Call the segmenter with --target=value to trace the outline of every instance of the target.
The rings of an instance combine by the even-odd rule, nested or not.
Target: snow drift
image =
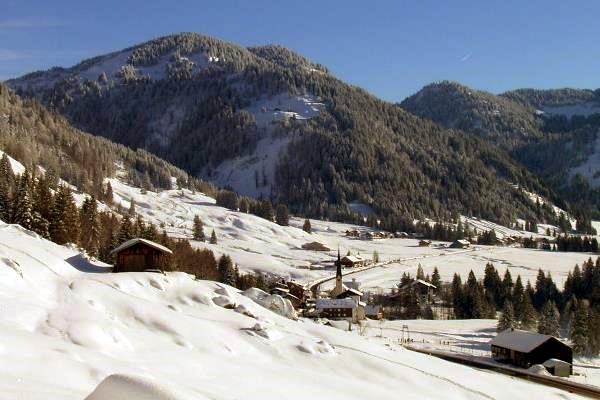
[[[200,281],[185,273],[156,274],[152,273],[106,273],[110,267],[86,259],[74,250],[51,243],[19,227],[0,223],[0,326],[2,362],[0,366],[0,398],[82,400],[128,399],[133,400],[263,398],[294,399],[317,398],[342,399],[391,398],[401,392],[406,399],[438,398],[455,399],[507,398],[516,399],[542,398],[547,399],[564,398],[567,393],[457,365],[401,349],[393,349],[358,335],[304,320],[295,321],[262,307],[254,299],[265,299],[259,292],[243,294],[234,288],[216,282]]]

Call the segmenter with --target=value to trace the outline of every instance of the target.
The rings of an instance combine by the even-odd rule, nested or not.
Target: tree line
[[[529,281],[524,285],[519,274],[515,281],[507,268],[502,278],[496,268],[490,262],[486,266],[483,280],[477,280],[474,274],[471,270],[466,282],[462,283],[460,275],[455,274],[451,283],[449,293],[456,318],[495,318],[497,311],[500,311],[498,330],[513,328],[535,330],[540,333],[556,336],[565,336],[570,339],[576,354],[594,356],[600,354],[600,257],[594,262],[590,257],[581,268],[577,265],[569,272],[562,291],[555,284],[550,273],[540,269],[533,285]]]
[[[115,261],[111,251],[127,240],[138,237],[157,242],[172,250],[173,254],[163,258],[161,268],[167,271],[180,271],[192,274],[200,279],[215,280],[243,289],[255,286],[267,290],[269,279],[261,274],[241,274],[231,258],[225,254],[217,259],[212,251],[208,249],[193,248],[187,239],[174,239],[168,236],[165,230],[160,231],[154,224],[145,222],[135,211],[135,204],[132,200],[130,209],[124,210],[118,205],[116,213],[109,209],[99,207],[99,202],[95,195],[86,196],[79,208],[74,200],[72,187],[49,173],[33,173],[26,169],[20,174],[14,174],[8,157],[5,152],[0,159],[0,220],[13,224],[18,224],[60,245],[74,244],[90,256],[111,264]],[[110,183],[105,183],[101,192],[101,201],[105,204],[111,206],[113,202]],[[194,221],[194,237],[199,234],[199,219]],[[210,241],[216,243],[216,235],[214,229]]]

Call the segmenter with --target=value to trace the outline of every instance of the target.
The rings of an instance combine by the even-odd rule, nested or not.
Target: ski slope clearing
[[[550,399],[579,398],[561,391],[461,366],[398,348],[391,348],[358,335],[304,320],[296,321],[268,310],[235,289],[215,282],[199,281],[184,273],[107,273],[107,266],[89,261],[71,249],[53,244],[17,226],[0,224],[0,300],[3,306],[0,316],[1,352],[3,361],[0,365],[0,398],[12,399],[111,400],[173,400],[249,398],[274,399],[326,398],[339,399],[390,398],[401,392],[406,399],[438,398],[451,399]]]
[[[281,93],[274,96],[266,97],[256,100],[243,110],[250,112],[255,118],[256,124],[263,136],[258,142],[253,152],[223,161],[216,167],[210,171],[209,179],[221,187],[231,187],[241,195],[255,197],[269,197],[275,180],[275,173],[278,162],[285,153],[289,144],[293,138],[293,134],[279,135],[274,134],[276,122],[290,119],[297,121],[305,121],[318,115],[325,105],[314,96],[309,94],[299,95],[294,95],[287,93]]]
[[[589,156],[583,163],[576,167],[572,168],[569,172],[570,176],[573,177],[578,174],[586,178],[591,186],[595,188],[600,187],[600,136],[595,139],[593,152]]]

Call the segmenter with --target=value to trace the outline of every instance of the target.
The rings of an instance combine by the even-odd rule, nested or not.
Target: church
[[[336,280],[335,287],[329,293],[329,299],[318,299],[316,305],[321,317],[335,319],[348,319],[355,323],[366,318],[366,304],[361,299],[363,293],[354,288],[349,288],[343,283],[342,264],[339,249],[336,264]]]

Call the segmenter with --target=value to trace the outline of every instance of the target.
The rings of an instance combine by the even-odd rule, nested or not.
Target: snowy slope
[[[577,174],[579,174],[587,179],[591,187],[597,188],[600,187],[600,131],[599,131],[593,146],[593,151],[585,161],[576,167],[572,168],[569,172],[569,176],[573,177]]]
[[[214,228],[219,242],[215,245],[203,242],[192,241],[193,246],[209,248],[217,255],[229,254],[243,272],[257,271],[294,279],[308,283],[335,274],[332,265],[338,246],[343,254],[349,252],[361,255],[370,260],[376,250],[382,262],[401,260],[353,275],[362,283],[364,289],[377,290],[388,290],[398,284],[403,272],[409,272],[414,275],[420,263],[429,275],[437,266],[443,279],[449,282],[456,271],[465,278],[471,269],[482,278],[486,262],[491,262],[503,273],[505,267],[509,269],[514,279],[518,273],[526,280],[534,282],[539,268],[551,272],[556,283],[561,286],[570,269],[596,255],[583,253],[560,253],[511,247],[476,246],[469,252],[446,248],[447,243],[437,242],[431,247],[418,247],[418,240],[410,239],[359,240],[345,236],[346,230],[369,230],[364,227],[327,221],[311,220],[312,234],[302,231],[303,219],[291,217],[290,226],[283,227],[253,215],[229,210],[215,205],[215,200],[201,193],[193,193],[186,189],[144,193],[139,189],[126,184],[118,179],[111,179],[115,202],[128,209],[132,198],[136,204],[136,212],[146,220],[164,228],[170,236],[192,239],[192,222],[195,215],[199,215],[203,221],[208,236]],[[499,236],[530,235],[475,218],[463,218],[463,222],[480,231],[495,229]],[[301,245],[314,241],[321,242],[332,250],[326,252],[302,250]],[[77,203],[82,204],[86,194],[75,192],[74,196]],[[11,159],[14,170],[22,171],[23,165]]]
[[[287,93],[281,93],[274,96],[261,98],[255,101],[243,110],[250,112],[255,118],[256,124],[263,136],[258,142],[253,152],[223,161],[220,165],[211,170],[211,174],[208,178],[221,187],[231,187],[240,194],[257,198],[261,196],[268,198],[271,194],[271,189],[275,182],[275,171],[281,156],[285,154],[288,145],[293,138],[293,134],[275,135],[275,122],[286,120],[305,121],[318,115],[325,105],[314,96],[310,94],[294,95]]]
[[[3,306],[0,316],[1,353],[0,374],[0,399],[58,399],[121,400],[152,400],[231,399],[235,398],[294,399],[318,398],[341,399],[390,398],[401,392],[403,398],[487,399],[578,398],[565,392],[457,365],[401,349],[391,349],[376,341],[308,321],[294,321],[263,308],[233,288],[213,282],[199,281],[184,273],[155,274],[137,273],[108,274],[104,266],[87,262],[71,250],[46,241],[18,227],[0,223],[0,300]]]
[[[334,222],[311,220],[313,234],[308,234],[301,229],[304,219],[292,218],[289,227],[283,227],[253,215],[229,210],[215,205],[213,199],[200,193],[193,193],[187,190],[175,190],[144,193],[113,178],[111,182],[116,200],[128,209],[130,199],[135,199],[136,211],[146,219],[158,225],[163,224],[170,235],[191,239],[193,215],[199,215],[204,222],[206,235],[215,229],[218,239],[218,245],[192,241],[193,246],[208,247],[217,254],[228,253],[243,271],[261,271],[307,282],[335,274],[331,267],[339,245],[343,254],[349,251],[353,254],[360,254],[369,259],[377,251],[381,261],[404,260],[356,274],[356,278],[369,288],[389,289],[399,282],[403,271],[415,272],[419,264],[423,265],[426,273],[432,273],[434,266],[438,267],[443,279],[450,280],[455,271],[466,277],[471,269],[482,278],[486,262],[493,262],[502,273],[508,267],[515,278],[518,273],[525,279],[534,281],[539,268],[551,272],[557,284],[561,285],[570,269],[595,255],[583,253],[560,253],[511,247],[475,246],[473,251],[464,252],[446,248],[447,243],[437,243],[431,247],[418,247],[418,240],[408,239],[361,240],[345,237],[346,230],[364,230],[368,228]],[[473,218],[465,218],[464,222],[479,230],[495,229],[500,236],[532,235]],[[317,240],[329,247],[332,251],[322,252],[302,250],[301,245]],[[330,269],[323,269],[321,265],[329,265]]]
[[[410,346],[487,357],[491,356],[489,342],[497,333],[497,327],[498,321],[493,319],[471,319],[469,320],[397,320],[380,322],[376,321],[368,321],[365,335],[393,347],[400,346],[400,338],[409,336],[413,341]],[[576,356],[574,362],[574,374],[567,379],[576,382],[600,386],[600,358],[596,357],[592,359]],[[407,327],[403,334],[403,325]]]

